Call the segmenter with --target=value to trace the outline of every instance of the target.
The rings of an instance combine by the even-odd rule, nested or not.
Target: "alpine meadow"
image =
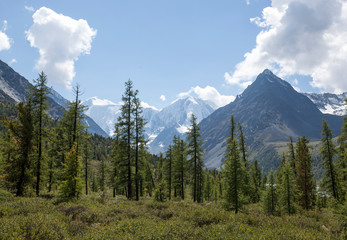
[[[31,2],[3,0],[0,4],[0,140],[0,239],[249,239],[347,239],[347,71],[345,67],[347,60],[347,2],[340,0],[280,0],[263,1],[253,0],[209,2],[162,1],[105,2],[36,0]]]

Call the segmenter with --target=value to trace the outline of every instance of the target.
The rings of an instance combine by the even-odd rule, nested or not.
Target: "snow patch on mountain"
[[[347,115],[347,111],[345,103],[345,99],[347,99],[347,92],[341,94],[321,93],[304,93],[318,108],[322,113],[326,114],[330,114],[334,115],[343,116]]]

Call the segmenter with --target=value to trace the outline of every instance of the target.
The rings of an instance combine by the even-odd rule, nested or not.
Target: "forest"
[[[53,119],[48,113],[49,106],[47,99],[50,89],[47,85],[47,76],[42,72],[27,93],[27,101],[16,104],[0,101],[1,124],[0,167],[0,239],[347,239],[347,117],[345,117],[339,136],[333,137],[327,121],[322,120],[320,150],[321,161],[324,171],[323,177],[317,179],[313,173],[310,140],[304,136],[288,139],[288,149],[283,153],[279,167],[263,173],[257,159],[253,162],[248,160],[247,138],[244,134],[244,127],[230,114],[230,129],[223,164],[219,169],[206,169],[204,165],[204,151],[197,118],[192,114],[190,126],[185,138],[176,135],[165,152],[158,155],[150,154],[146,142],[144,128],[146,121],[143,116],[139,91],[135,89],[131,80],[127,80],[122,98],[121,116],[116,121],[114,138],[108,138],[89,134],[84,120],[86,107],[81,104],[81,91],[78,85],[74,88],[75,101],[69,102],[61,119]]]

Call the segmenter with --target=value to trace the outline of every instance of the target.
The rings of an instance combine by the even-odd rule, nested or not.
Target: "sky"
[[[256,79],[257,75],[267,68],[293,85],[300,92],[328,92],[341,93],[347,91],[347,0],[221,0],[217,1],[197,0],[156,0],[102,1],[80,0],[0,0],[0,59],[9,64],[12,68],[30,81],[37,78],[40,71],[47,73],[49,85],[69,100],[73,99],[72,88],[79,84],[83,92],[82,99],[93,97],[119,102],[124,91],[124,84],[128,79],[132,80],[141,100],[159,109],[168,105],[177,98],[193,95],[213,102],[218,106],[223,106],[231,101]]]

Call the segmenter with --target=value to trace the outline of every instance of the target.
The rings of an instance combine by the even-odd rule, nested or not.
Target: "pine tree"
[[[334,145],[332,141],[332,134],[327,122],[323,118],[322,126],[322,130],[321,137],[322,135],[321,144],[321,152],[323,161],[323,165],[325,169],[325,173],[323,179],[323,184],[325,187],[332,195],[335,199],[339,200],[338,180],[338,176],[336,170],[334,159],[334,155],[335,156],[337,152]]]
[[[16,106],[18,113],[18,120],[9,120],[5,117],[5,126],[9,129],[9,133],[10,141],[14,141],[10,144],[14,144],[14,153],[7,160],[5,170],[6,174],[6,178],[9,187],[14,189],[16,193],[16,196],[24,196],[25,187],[30,183],[32,177],[31,173],[32,163],[30,157],[33,150],[33,129],[32,108],[31,101],[29,98],[29,101],[25,103],[21,102]]]
[[[200,129],[197,122],[197,119],[194,114],[192,114],[191,119],[191,126],[189,129],[187,139],[188,143],[187,148],[187,152],[190,157],[190,159],[189,160],[192,166],[193,190],[193,201],[198,203],[202,202],[202,197],[203,167],[203,158],[202,160],[203,150],[201,146],[202,144],[201,136],[199,131]]]
[[[303,136],[304,137],[298,138],[296,145],[296,160],[295,158],[297,174],[296,179],[296,187],[298,195],[298,202],[300,206],[307,210],[311,209],[313,205],[314,199],[314,186],[315,188],[314,181],[312,171],[312,161],[308,146],[309,140]]]
[[[227,204],[231,205],[237,214],[241,205],[241,201],[240,201],[243,182],[243,170],[240,158],[239,150],[237,146],[236,139],[233,139],[230,145],[227,149],[230,149],[226,153],[226,158],[224,162],[224,166],[222,170],[224,177],[226,180],[226,194],[225,196]]]
[[[36,194],[38,197],[40,193],[41,175],[41,167],[43,160],[43,150],[42,143],[43,145],[43,140],[47,135],[47,128],[46,128],[48,116],[47,109],[48,109],[47,96],[50,92],[50,90],[47,86],[47,76],[42,71],[36,80],[34,80],[34,86],[30,88],[29,94],[31,95],[32,101],[34,129],[35,135],[35,139],[37,146],[37,153],[36,176]]]
[[[269,180],[264,194],[263,206],[265,213],[266,213],[270,215],[275,215],[277,210],[278,200],[278,194],[276,188],[276,184],[273,170],[271,169],[269,176]]]

